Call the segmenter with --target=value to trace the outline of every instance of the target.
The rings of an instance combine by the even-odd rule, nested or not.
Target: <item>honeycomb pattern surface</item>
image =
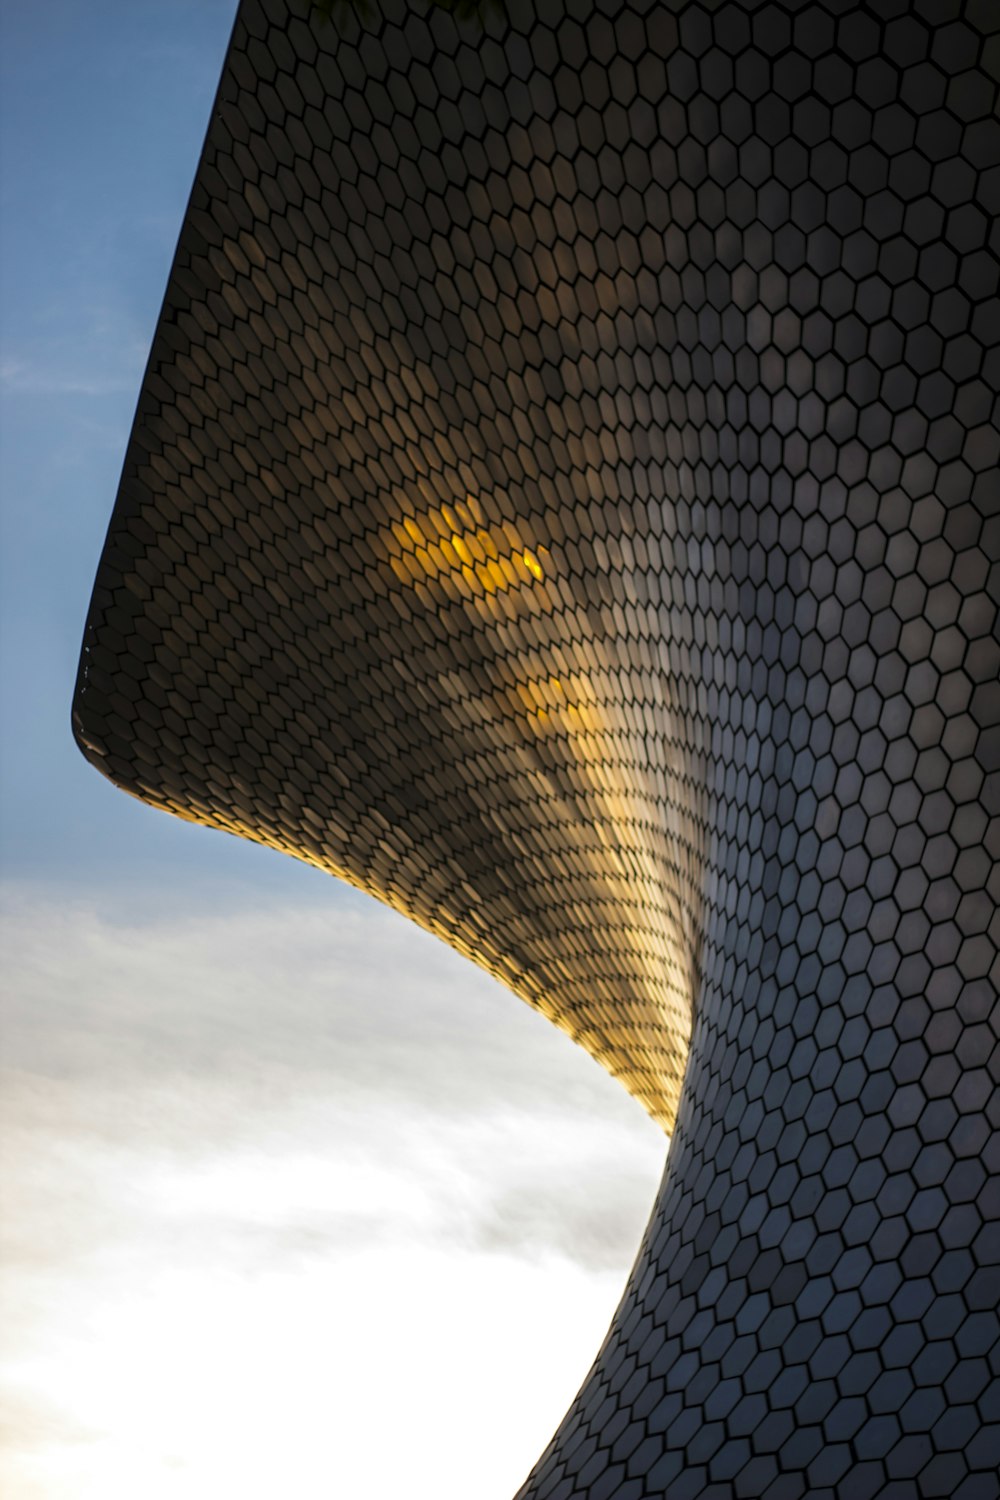
[[[116,784],[169,812],[286,850],[368,890],[450,942],[571,1033],[673,1133],[663,1184],[618,1313],[572,1409],[522,1490],[521,1500],[997,1499],[1000,1455],[1000,1136],[997,855],[1000,844],[1000,489],[997,408],[1000,9],[984,0],[666,4],[643,0],[514,0],[473,22],[389,0],[361,19],[339,6],[333,24],[283,0],[242,0],[166,296],[86,627],[73,719],[80,748]]]

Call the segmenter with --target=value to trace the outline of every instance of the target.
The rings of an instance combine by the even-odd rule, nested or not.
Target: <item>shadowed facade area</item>
[[[674,1134],[663,1185],[616,1319],[573,1408],[521,1493],[524,1500],[995,1498],[1000,1429],[996,852],[1000,803],[997,209],[1000,205],[999,18],[988,4],[523,4],[470,23],[389,0],[373,17],[324,23],[277,0],[243,0],[166,296],[86,629],[73,719],[80,748],[114,783],[167,811],[283,849],[376,894],[482,965],[580,1042]]]

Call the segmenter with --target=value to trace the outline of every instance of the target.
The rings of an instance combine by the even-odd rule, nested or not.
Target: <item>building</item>
[[[284,849],[373,892],[481,964],[589,1049],[672,1133],[668,1171],[616,1319],[576,1402],[521,1493],[523,1500],[929,1495],[995,1500],[998,1441],[997,1098],[998,570],[996,214],[1000,180],[996,37],[987,5],[521,2],[465,20],[391,0],[369,13],[243,0],[171,275],[86,629],[73,717],[80,748],[116,784],[167,811]]]

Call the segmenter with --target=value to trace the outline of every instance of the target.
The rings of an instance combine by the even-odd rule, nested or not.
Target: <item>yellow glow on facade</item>
[[[545,571],[538,554],[546,548],[528,549],[516,528],[508,523],[491,524],[484,518],[482,506],[470,494],[463,502],[431,508],[419,515],[409,515],[389,527],[387,540],[391,539],[389,563],[396,578],[405,584],[442,582],[458,573],[467,590],[489,596],[544,581]]]

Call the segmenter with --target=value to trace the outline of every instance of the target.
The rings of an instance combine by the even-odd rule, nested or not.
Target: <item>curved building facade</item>
[[[374,893],[481,964],[581,1043],[673,1133],[663,1184],[618,1313],[572,1409],[520,1493],[522,1500],[709,1500],[942,1496],[996,1500],[1000,1429],[998,850],[1000,846],[1000,483],[998,477],[999,17],[983,0],[905,4],[516,0],[468,22],[393,0],[360,17],[342,5],[328,22],[282,0],[242,1],[164,303],[87,625],[73,715],[80,748],[114,783],[169,812],[283,849]]]

